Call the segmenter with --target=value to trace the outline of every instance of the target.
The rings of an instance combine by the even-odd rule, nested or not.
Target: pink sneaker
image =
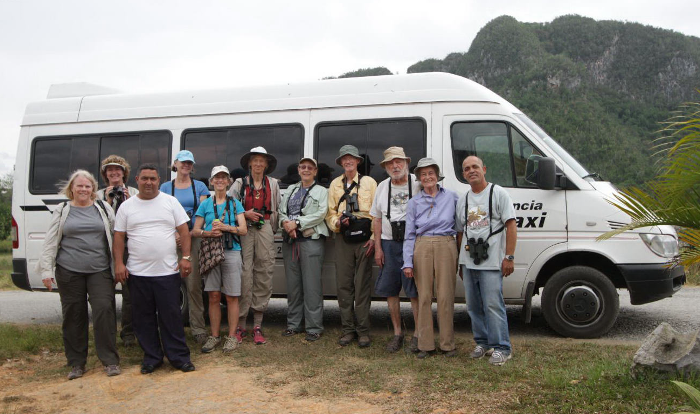
[[[257,345],[261,345],[266,343],[266,341],[259,326],[256,326],[253,330],[253,339],[255,344]]]
[[[243,340],[247,335],[247,331],[244,329],[239,328],[241,327],[237,327],[234,335],[239,344],[241,344]]]

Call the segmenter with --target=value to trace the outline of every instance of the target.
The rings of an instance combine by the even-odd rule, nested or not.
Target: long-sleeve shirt
[[[328,189],[328,212],[325,219],[329,229],[337,234],[340,230],[339,225],[340,218],[346,206],[346,202],[342,201],[338,206],[339,201],[343,195],[345,190],[344,175],[341,175],[332,181]],[[353,213],[356,217],[372,219],[370,211],[377,187],[376,181],[371,176],[362,176],[361,181],[358,182],[359,173],[353,179],[357,184],[350,193],[358,193],[358,201],[359,211]]]
[[[437,194],[433,197],[429,195],[423,190],[409,201],[406,216],[406,230],[403,248],[403,268],[413,268],[414,249],[416,238],[422,236],[452,236],[456,235],[455,226],[455,214],[458,197],[456,193],[452,191],[439,186]]]

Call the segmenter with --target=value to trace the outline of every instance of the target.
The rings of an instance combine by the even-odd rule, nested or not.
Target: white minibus
[[[505,279],[504,294],[507,304],[523,305],[524,320],[529,321],[532,295],[542,294],[542,311],[551,328],[565,336],[589,338],[604,335],[616,321],[619,305],[617,289],[628,289],[633,305],[671,297],[685,281],[684,268],[668,266],[678,251],[677,235],[672,227],[659,226],[624,233],[605,241],[596,241],[597,236],[630,222],[630,218],[607,202],[618,190],[588,171],[521,111],[490,90],[465,78],[443,73],[418,74],[327,80],[303,84],[150,94],[123,94],[91,84],[52,85],[46,100],[29,104],[23,119],[16,159],[13,193],[13,283],[26,290],[44,290],[39,274],[35,269],[53,208],[64,201],[56,186],[77,168],[85,168],[99,178],[99,161],[112,153],[125,157],[134,168],[145,162],[157,164],[163,181],[171,179],[170,165],[174,154],[183,148],[193,151],[196,160],[195,178],[206,182],[212,166],[225,163],[230,169],[239,168],[240,157],[254,146],[263,146],[279,160],[272,176],[280,180],[282,189],[298,180],[295,163],[303,156],[316,158],[320,164],[318,182],[326,186],[343,171],[334,162],[341,145],[354,144],[366,158],[361,173],[372,176],[378,182],[388,177],[378,164],[388,146],[401,146],[412,159],[412,169],[421,157],[430,156],[440,163],[447,187],[462,194],[469,188],[461,173],[461,161],[472,153],[482,158],[487,168],[486,179],[508,189],[517,213],[518,236],[514,274]],[[335,297],[333,238],[328,239],[322,283],[326,297]],[[286,287],[279,246],[273,293],[283,297]],[[463,300],[463,284],[457,282],[457,295]],[[183,293],[183,312],[186,316],[186,297]]]

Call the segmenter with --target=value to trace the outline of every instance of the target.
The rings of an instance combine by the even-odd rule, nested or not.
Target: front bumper
[[[660,300],[671,296],[680,289],[685,282],[685,277],[684,268],[681,266],[672,267],[666,264],[626,264],[617,266],[626,281],[632,305],[638,305],[648,303]]]

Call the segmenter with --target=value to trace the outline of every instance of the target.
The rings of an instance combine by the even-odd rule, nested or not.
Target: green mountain
[[[408,68],[409,73],[438,71],[451,73],[466,77],[482,84],[504,97],[527,114],[590,170],[598,172],[606,179],[621,185],[640,184],[655,176],[654,139],[659,137],[660,122],[669,118],[680,103],[699,99],[696,89],[700,88],[700,39],[675,32],[638,24],[613,21],[599,21],[575,15],[558,17],[550,23],[522,23],[509,16],[501,16],[490,22],[480,30],[466,53],[451,53],[443,59],[429,59],[421,61]]]

